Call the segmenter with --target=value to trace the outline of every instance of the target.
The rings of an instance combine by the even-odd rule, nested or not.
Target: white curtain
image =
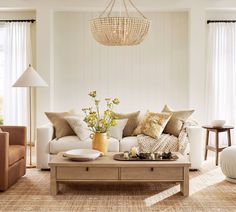
[[[5,49],[6,57],[4,75],[4,84],[3,109],[4,125],[22,125],[27,126],[28,121],[27,112],[27,92],[26,88],[17,88],[11,87],[14,83],[24,71],[28,66],[31,62],[31,54],[30,23],[26,22],[14,22],[5,24],[6,30],[6,36]]]
[[[227,124],[230,125],[236,126],[236,23],[209,23],[208,26],[208,33],[207,64],[206,91],[207,119],[209,123],[215,119],[222,119],[226,120]]]

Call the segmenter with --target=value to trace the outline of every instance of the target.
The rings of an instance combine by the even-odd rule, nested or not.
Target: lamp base
[[[32,164],[28,164],[30,165],[26,165],[26,168],[36,168],[36,165]]]

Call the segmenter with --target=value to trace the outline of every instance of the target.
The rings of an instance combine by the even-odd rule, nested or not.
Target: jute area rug
[[[200,171],[190,173],[191,178],[190,183],[190,196],[186,198],[179,193],[179,186],[175,184],[141,183],[134,183],[130,184],[124,183],[98,183],[68,184],[60,186],[61,192],[55,197],[50,195],[50,172],[33,169],[28,169],[26,176],[22,177],[15,185],[5,192],[0,192],[0,211],[80,211],[78,212],[89,211],[93,212],[117,211],[124,212],[128,211],[132,212],[147,211],[184,211],[188,212],[201,211],[236,211],[236,184],[232,184],[226,181],[220,169],[214,166],[214,161],[208,161]]]

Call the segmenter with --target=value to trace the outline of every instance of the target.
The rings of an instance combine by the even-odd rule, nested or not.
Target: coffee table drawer
[[[57,172],[56,170],[58,180],[117,180],[118,178],[118,168],[109,168],[85,167],[57,167]]]
[[[152,167],[154,168],[149,167],[141,168],[134,168],[130,167],[132,168],[121,168],[121,180],[161,180],[165,181],[172,180],[183,180],[184,178],[184,171],[182,167],[162,167],[158,168]]]

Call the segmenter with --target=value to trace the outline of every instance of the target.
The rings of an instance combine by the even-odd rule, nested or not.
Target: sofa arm
[[[7,189],[8,185],[8,160],[9,142],[9,133],[7,132],[0,132],[0,190],[3,191]]]
[[[2,131],[10,133],[9,134],[9,145],[22,145],[26,146],[27,134],[27,128],[24,126],[1,126]]]
[[[54,129],[52,125],[51,124],[47,124],[37,128],[37,132],[36,147],[36,154],[37,164],[37,168],[41,169],[45,169],[49,168],[48,164],[50,157],[49,142],[53,139],[54,133]]]
[[[190,151],[189,153],[191,165],[191,169],[198,169],[201,167],[203,160],[203,139],[202,134],[203,136],[202,129],[200,126],[190,126],[192,127],[188,127],[187,130],[190,146]]]

